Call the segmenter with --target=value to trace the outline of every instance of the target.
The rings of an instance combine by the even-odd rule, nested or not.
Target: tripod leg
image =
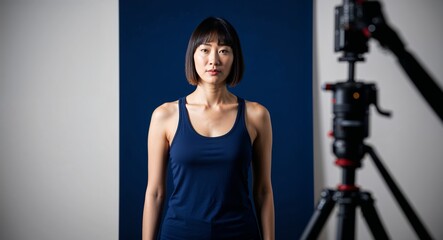
[[[318,236],[323,226],[331,212],[334,206],[335,202],[333,198],[335,191],[326,189],[328,190],[323,190],[321,194],[321,198],[314,213],[311,218],[302,235],[300,239],[305,240],[316,239]]]
[[[375,152],[370,146],[366,146],[366,152],[369,153],[380,173],[384,179],[403,211],[412,226],[420,239],[433,239],[423,224],[420,220],[407,200],[386,169],[383,165],[381,161],[378,157]]]
[[[337,204],[339,204],[338,220],[337,227],[337,239],[342,240],[355,239],[355,209],[358,203],[356,196],[357,192],[353,192],[337,192],[338,196],[337,197]]]
[[[361,192],[360,195],[360,204],[361,210],[366,221],[374,237],[374,239],[389,239],[389,237],[377,213],[376,209],[374,205],[374,201],[370,193],[366,192]]]

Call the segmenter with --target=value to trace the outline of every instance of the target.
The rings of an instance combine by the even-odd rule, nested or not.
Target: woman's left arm
[[[270,115],[267,109],[261,105],[256,103],[249,103],[248,120],[254,130],[255,136],[253,143],[253,158],[252,162],[253,180],[253,194],[256,211],[260,226],[263,238],[263,240],[275,240],[274,204],[271,180],[271,169],[272,147],[272,128]]]

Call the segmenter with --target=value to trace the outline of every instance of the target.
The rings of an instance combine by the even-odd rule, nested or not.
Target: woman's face
[[[232,48],[228,46],[224,45],[218,45],[217,41],[213,41],[199,45],[194,53],[194,62],[196,70],[199,76],[199,83],[202,82],[214,84],[219,84],[224,83],[230,72],[234,58]]]

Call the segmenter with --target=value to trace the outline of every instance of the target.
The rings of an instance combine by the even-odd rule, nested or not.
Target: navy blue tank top
[[[161,239],[168,240],[205,240],[226,239],[253,240],[260,239],[257,222],[249,195],[248,172],[252,157],[252,149],[250,137],[247,130],[245,120],[245,101],[237,96],[238,102],[237,116],[233,127],[228,133],[217,137],[207,137],[197,133],[191,124],[187,111],[185,98],[179,99],[179,124],[169,151],[169,163],[172,174],[174,189],[168,201],[168,208],[161,229]]]

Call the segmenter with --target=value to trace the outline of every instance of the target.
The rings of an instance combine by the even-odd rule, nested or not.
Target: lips
[[[220,73],[221,71],[216,69],[213,69],[205,71],[211,75],[216,75]]]

